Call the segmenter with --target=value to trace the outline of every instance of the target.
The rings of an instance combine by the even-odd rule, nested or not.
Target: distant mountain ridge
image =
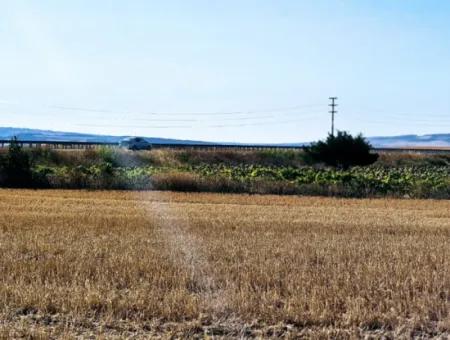
[[[71,132],[64,132],[48,130],[30,129],[26,128],[0,127],[0,139],[8,140],[15,136],[20,140],[38,141],[58,141],[97,142],[117,143],[128,136],[118,136],[108,135],[90,134]],[[446,134],[409,135],[391,136],[380,136],[367,138],[374,147],[410,147],[414,146],[427,147],[450,147],[450,133]],[[237,145],[246,143],[216,143],[204,141],[187,140],[152,137],[145,137],[150,143],[159,144],[157,143],[170,144],[233,144]],[[299,146],[309,144],[307,143],[286,143],[282,144],[266,143],[267,144],[257,143],[263,145],[294,146]]]
[[[83,142],[102,143],[100,142],[109,143],[118,143],[125,138],[131,136],[118,136],[110,135],[90,134],[71,132],[66,132],[47,130],[7,127],[0,127],[0,139],[4,139],[8,140],[16,136],[19,140],[36,141],[66,141]],[[157,144],[157,143],[170,144],[211,144],[211,143],[200,141],[187,140],[163,138],[149,137],[145,137],[149,142]]]
[[[410,147],[414,146],[427,147],[450,147],[450,133],[448,134],[438,134],[416,135],[406,135],[386,137],[369,137],[368,139],[372,145],[380,147]]]

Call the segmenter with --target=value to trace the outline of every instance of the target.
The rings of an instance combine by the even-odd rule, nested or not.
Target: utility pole
[[[337,112],[336,107],[338,106],[336,103],[337,97],[330,97],[331,103],[328,105],[331,107],[331,111],[328,112],[331,113],[331,135],[334,136],[334,121],[335,115]]]

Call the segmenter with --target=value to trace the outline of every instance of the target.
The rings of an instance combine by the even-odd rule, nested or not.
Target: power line
[[[107,120],[108,122],[120,120],[131,121],[156,122],[173,122],[178,123],[206,121],[211,120],[215,122],[220,121],[242,121],[257,120],[269,118],[278,118],[279,115],[291,115],[291,113],[300,113],[302,118],[311,118],[316,117],[313,112],[322,111],[314,106],[310,105],[313,108],[303,111],[299,109],[292,112],[288,111],[283,111],[267,114],[260,113],[256,111],[250,111],[255,114],[249,115],[240,115],[236,114],[231,116],[227,114],[224,116],[217,116],[219,115],[208,117],[209,116],[185,117],[172,117],[174,118],[152,115],[148,118],[144,117],[137,117],[130,113],[122,114],[118,115],[118,112],[113,116],[109,114],[107,115],[95,116],[89,115],[89,119],[100,121]],[[275,110],[264,110],[268,113]],[[49,114],[48,112],[40,114]],[[127,117],[132,116],[132,119]],[[307,105],[303,106],[307,108]],[[18,111],[16,114],[20,114]]]
[[[151,122],[196,122],[199,120],[195,119],[155,119],[137,118],[134,118],[130,119],[125,119],[128,120],[136,121]]]
[[[49,105],[48,108],[63,110],[72,111],[92,112],[99,113],[114,113],[114,112],[109,110],[95,109],[88,108],[74,107],[61,106],[53,105]]]
[[[105,121],[107,124],[111,122],[118,121],[152,122],[177,123],[190,123],[199,122],[204,123],[213,122],[254,121],[252,120],[258,121],[264,119],[277,119],[281,117],[276,114],[267,114],[263,115],[239,116],[223,116],[183,118],[184,117],[166,118],[157,116],[150,118],[133,117],[129,118],[125,115],[121,117],[107,115],[99,116],[88,116],[89,121],[100,122]],[[316,109],[312,110],[304,111],[297,110],[295,113],[300,113],[302,119],[310,119],[317,118]],[[286,112],[282,114],[285,118],[289,118],[292,115],[285,116]],[[82,118],[78,117],[78,120],[85,120],[88,118]],[[41,115],[49,115],[48,111],[47,113],[41,113]],[[13,113],[20,115],[20,112]]]
[[[264,116],[260,116],[254,117],[255,116],[250,117],[246,117],[230,118],[220,118],[216,120],[219,121],[245,121],[259,119],[276,118],[272,115],[268,115]]]
[[[300,104],[292,106],[288,106],[264,109],[244,110],[221,111],[211,112],[159,112],[155,111],[143,112],[133,112],[110,110],[76,106],[54,105],[36,105],[38,106],[47,108],[67,111],[71,111],[91,113],[104,113],[122,116],[177,116],[219,116],[223,115],[226,116],[230,115],[234,116],[247,115],[253,115],[257,116],[263,114],[274,113],[287,113],[307,108],[310,110],[323,108],[326,105],[317,103],[315,104]],[[24,106],[23,104],[11,102],[2,99],[2,104],[20,106]],[[108,119],[112,118],[110,115]],[[91,116],[90,118],[95,118]]]
[[[371,116],[376,116],[377,118],[381,118],[386,120],[390,120],[403,122],[408,121],[422,122],[433,121],[444,121],[449,119],[449,116],[442,115],[440,116],[435,116],[427,114],[423,116],[425,118],[419,117],[416,118],[412,116],[414,115],[408,114],[410,115],[406,114],[402,115],[393,113],[391,114],[381,116],[377,114],[371,114]],[[364,115],[360,114],[353,114],[349,113],[348,115],[346,112],[346,116],[351,116],[352,119],[362,119],[359,117],[364,117]]]
[[[74,107],[54,105],[45,106],[49,108],[62,110],[84,112],[110,113],[117,114],[132,114],[155,115],[198,115],[223,115],[246,114],[271,113],[291,111],[303,108],[323,107],[323,104],[308,104],[306,105],[297,105],[286,107],[271,108],[267,109],[249,110],[218,111],[214,112],[159,112],[155,111],[139,112],[135,112],[117,111],[100,109],[80,107]]]
[[[271,113],[278,113],[295,111],[302,108],[314,108],[319,109],[325,106],[324,104],[309,104],[305,105],[299,105],[267,109],[255,110],[241,110],[217,112],[145,112],[141,113],[137,112],[115,111],[111,110],[80,107],[75,107],[55,105],[37,105],[49,108],[63,110],[83,112],[94,113],[107,113],[121,115],[168,115],[241,115],[248,114]],[[388,110],[382,109],[378,110],[368,110],[372,112],[378,112],[377,117],[380,112],[389,114],[389,119],[405,119],[412,120],[408,118],[415,114],[407,113],[392,113]],[[439,119],[448,117],[447,114],[426,113],[426,117]],[[24,106],[23,104],[3,99],[0,99],[0,104],[19,106]],[[172,121],[184,121],[181,119],[175,119]],[[331,96],[329,100],[333,100]],[[336,101],[338,97],[334,97]],[[339,106],[336,103],[335,107]],[[336,109],[335,113],[339,112]],[[332,106],[332,102],[331,104],[328,106]],[[352,115],[350,112],[348,115]]]
[[[191,116],[202,115],[208,116],[221,115],[245,115],[265,113],[276,113],[294,111],[303,108],[323,107],[323,104],[309,104],[307,105],[298,105],[287,107],[272,108],[268,109],[254,110],[225,111],[219,112],[158,112],[154,111],[146,112],[133,112],[135,113],[116,111],[100,110],[89,108],[72,107],[60,106],[49,106],[49,108],[54,108],[62,110],[66,110],[84,112],[110,113],[123,115],[125,114],[129,115],[133,114],[148,115],[161,115],[166,116],[171,115],[182,116],[186,116],[193,115]]]
[[[176,126],[178,125],[152,125],[151,127],[147,126],[139,125],[134,125],[104,124],[76,124],[77,126],[88,127],[115,127],[136,128],[146,128],[165,129],[186,128],[192,128],[192,126],[186,125],[182,125]]]
[[[111,127],[134,128],[150,128],[148,129],[155,128],[188,128],[190,129],[195,127],[198,128],[220,128],[235,127],[258,126],[273,125],[288,124],[301,121],[307,121],[315,118],[312,117],[308,119],[295,119],[280,121],[253,122],[249,123],[229,124],[218,124],[198,125],[194,126],[192,125],[165,125],[161,126],[155,125],[150,126],[136,125],[109,124],[77,124],[77,126],[92,127]]]
[[[289,124],[301,121],[302,120],[297,119],[294,119],[290,120],[281,121],[269,122],[252,123],[232,124],[227,124],[209,125],[205,127],[212,128],[217,128],[238,127],[257,126],[280,125]]]
[[[395,120],[387,119],[383,121],[384,120],[371,120],[356,118],[352,118],[352,120],[368,124],[387,125],[385,124],[393,123],[402,125],[417,126],[415,125],[426,126],[447,126],[450,124],[450,120],[442,121],[443,120],[437,121],[433,121],[431,120],[427,121],[421,120],[423,121],[411,120]]]
[[[206,119],[155,119],[137,118],[125,119],[128,120],[139,121],[152,122],[200,122],[204,123],[209,121]],[[231,121],[246,121],[266,119],[273,118],[271,119],[279,118],[273,115],[265,115],[263,116],[238,117],[224,118],[220,117],[214,119],[215,122],[226,121],[224,122]],[[308,116],[302,115],[301,119],[302,118],[315,118],[318,116],[314,114],[315,115],[306,115]]]
[[[394,112],[390,109],[369,108],[365,107],[358,106],[352,107],[354,112],[355,110],[359,111],[358,116],[359,118],[360,113],[366,114],[368,112],[377,116],[380,116],[380,114],[389,115],[389,117],[397,116],[404,119],[408,119],[412,116],[417,115],[436,118],[437,119],[444,118],[448,118],[448,113],[430,113],[425,110],[420,113],[416,112],[414,113],[403,111],[398,112]],[[350,112],[346,112],[346,116],[353,114]]]

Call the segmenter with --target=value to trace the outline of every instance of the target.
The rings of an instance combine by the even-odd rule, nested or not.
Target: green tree
[[[5,184],[10,187],[27,187],[31,185],[32,179],[31,164],[29,156],[26,152],[24,152],[16,137],[11,140],[9,147],[8,152],[5,157],[3,167],[5,180]]]
[[[344,131],[338,131],[336,136],[329,134],[326,140],[313,143],[305,149],[307,159],[316,163],[324,163],[331,166],[338,167],[346,169],[352,166],[365,166],[374,163],[378,158],[378,154],[374,153],[371,153],[371,144],[360,134],[355,137]]]

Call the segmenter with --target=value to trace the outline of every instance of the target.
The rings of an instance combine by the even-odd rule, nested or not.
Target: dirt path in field
[[[230,283],[226,288],[219,285],[214,275],[211,264],[208,260],[207,254],[203,251],[202,239],[197,236],[191,231],[189,219],[183,218],[179,215],[179,211],[173,206],[177,203],[162,202],[154,203],[154,192],[141,192],[137,194],[138,202],[137,206],[145,212],[149,222],[155,225],[163,241],[167,245],[162,249],[165,249],[169,258],[180,270],[189,272],[191,277],[191,284],[188,290],[199,298],[205,312],[212,315],[216,318],[229,317],[230,313],[227,295],[232,286]]]

